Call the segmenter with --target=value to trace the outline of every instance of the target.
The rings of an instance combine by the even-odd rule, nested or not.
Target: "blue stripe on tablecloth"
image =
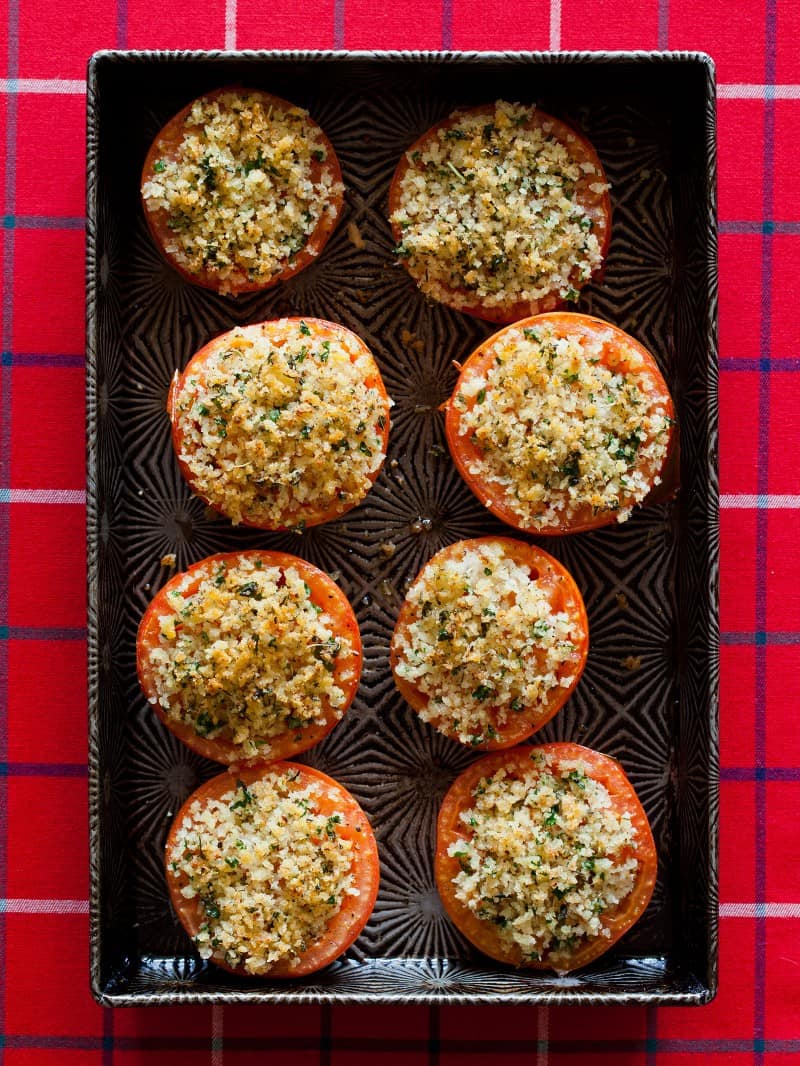
[[[719,365],[721,372],[736,371],[767,372],[771,371],[782,372],[786,371],[795,372],[800,370],[800,358],[774,359],[767,357],[749,358],[736,358],[722,359]]]
[[[764,1066],[766,956],[766,922],[763,917],[755,916],[754,999],[754,1066]],[[757,642],[755,646],[755,703],[754,746],[756,771],[766,770],[766,702],[767,652],[765,643]],[[755,629],[759,633],[767,629],[767,596],[769,511],[760,509],[756,513],[756,584]],[[757,464],[757,493],[768,494],[769,485],[770,399],[770,374],[762,369],[759,373],[759,426]],[[764,359],[770,355],[772,328],[771,314],[773,250],[773,231],[762,232],[760,356]],[[766,861],[767,781],[757,778],[755,786],[756,837],[755,844],[755,893],[757,905],[766,902]],[[763,219],[770,220],[773,216],[775,168],[775,105],[772,93],[767,92],[764,104],[764,154]],[[767,0],[765,36],[765,84],[774,85],[776,72],[777,18],[777,0]]]
[[[35,627],[0,625],[0,642],[8,640],[86,640],[87,630],[83,627]],[[741,645],[768,646],[779,645],[783,646],[800,644],[800,631],[774,631],[759,630],[755,631],[722,631],[720,640],[723,645],[736,646]]]
[[[800,632],[792,631],[781,631],[769,632],[765,630],[755,631],[725,631],[721,633],[721,644],[726,645],[753,645],[757,646],[778,645],[794,645],[800,643]]]
[[[795,782],[800,781],[800,767],[763,767],[723,767],[720,771],[721,781],[758,782],[769,781]]]
[[[2,268],[3,290],[0,329],[0,351],[10,351],[13,345],[14,251],[14,228],[4,228],[2,234]],[[10,485],[12,368],[3,364],[0,369],[0,485]],[[4,186],[6,208],[13,216],[16,200],[16,166],[17,96],[12,94],[6,98],[6,156]],[[9,621],[8,579],[10,558],[10,506],[0,504],[0,597],[0,628]],[[8,665],[8,644],[0,640],[0,761],[5,762],[7,758]],[[7,17],[7,76],[12,79],[18,75],[18,52],[19,0],[8,0]],[[7,886],[8,827],[7,818],[7,778],[0,779],[0,898],[5,898]],[[6,1026],[6,918],[0,913],[0,1031],[4,1034]],[[6,1058],[0,1045],[0,1064]]]
[[[336,49],[342,49],[345,45],[345,0],[334,0],[334,16],[333,39],[333,47]]]
[[[0,762],[0,777],[86,777],[88,768],[84,763]],[[735,782],[772,781],[781,782],[800,782],[800,767],[723,767],[720,771],[721,780]]]
[[[86,763],[52,763],[30,762],[0,762],[0,777],[86,777],[88,772]]]
[[[2,366],[42,366],[56,368],[82,368],[85,364],[85,358],[82,354],[17,353],[10,351],[2,351]],[[720,372],[743,372],[776,371],[797,372],[800,368],[800,358],[784,358],[772,359],[768,357],[732,357],[721,359],[720,364]]]
[[[82,368],[85,364],[85,358],[82,354],[17,353],[10,351],[2,351],[2,366],[24,366],[62,368]],[[768,357],[732,357],[721,359],[720,364],[720,372],[754,372],[765,371],[794,372],[800,371],[800,358],[784,358],[772,359]]]
[[[663,1053],[722,1055],[753,1052],[796,1056],[800,1051],[800,1039],[783,1039],[665,1038],[654,1041],[655,1050]],[[534,1062],[538,1043],[535,1039],[500,1040],[496,1037],[479,1040],[440,1039],[439,1044],[442,1053],[466,1059],[472,1054],[483,1056],[528,1053],[528,1062]],[[553,1040],[548,1045],[552,1053],[576,1056],[576,1064],[587,1061],[592,1052],[625,1054],[646,1052],[651,1044],[649,1038],[620,1038],[603,1040],[593,1039]],[[11,1034],[0,1038],[0,1045],[13,1049],[100,1050],[109,1038],[97,1036]],[[112,1047],[118,1051],[174,1052],[208,1052],[208,1041],[206,1037],[169,1036],[115,1036]],[[276,1053],[282,1051],[300,1052],[318,1050],[319,1039],[310,1035],[293,1037],[230,1037],[225,1040],[225,1049],[238,1052],[257,1051]],[[377,1057],[388,1048],[383,1038],[346,1037],[336,1039],[337,1052],[373,1053]],[[429,1039],[403,1038],[391,1040],[390,1050],[398,1053],[423,1052],[430,1047]]]
[[[453,0],[442,0],[441,11],[441,43],[442,49],[447,50],[452,49],[453,35]]]
[[[4,350],[0,359],[3,367],[18,366],[22,367],[81,368],[85,366],[85,358],[84,354],[61,355],[38,353],[15,353],[9,350]]]
[[[84,216],[29,215],[6,214],[1,217],[1,229],[65,230],[82,230],[87,222]],[[786,220],[768,220],[764,221],[746,220],[729,220],[719,222],[719,231],[721,235],[752,235],[756,234],[779,235],[800,235],[800,221]],[[343,47],[346,32],[345,23],[345,0],[335,0],[334,20],[336,47]],[[451,36],[452,32],[452,8],[450,3],[444,3],[442,14],[442,37]]]
[[[83,229],[86,223],[85,216],[33,215],[21,215],[11,213],[0,216],[2,229],[68,230]],[[719,232],[723,235],[746,235],[750,234],[785,235],[800,235],[800,221],[780,220],[757,221],[751,220],[729,220],[719,222]],[[345,34],[345,0],[337,0],[334,12],[335,32],[342,42],[336,47],[342,47]],[[452,35],[452,8],[450,3],[444,3],[442,14],[442,36]]]
[[[7,214],[2,217],[2,229],[11,229],[54,230],[83,230],[86,223],[85,217],[55,216],[37,216]]]
[[[127,0],[117,0],[116,37],[116,48],[125,50],[128,46],[128,11]]]
[[[41,640],[46,641],[85,640],[87,636],[87,631],[85,627],[35,627],[0,625],[0,643],[11,640]],[[8,511],[8,507],[0,507],[0,511]]]
[[[329,1004],[323,1004],[321,1008],[320,1017],[319,1058],[320,1066],[331,1066],[332,1038],[332,1017],[333,1007]]]
[[[720,235],[729,235],[764,234],[795,235],[800,234],[800,222],[794,221],[777,221],[768,220],[764,221],[720,221],[719,226]]]
[[[669,0],[659,0],[658,7],[657,46],[659,50],[665,50],[669,48]]]

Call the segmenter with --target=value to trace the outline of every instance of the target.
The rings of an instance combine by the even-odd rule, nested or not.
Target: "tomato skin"
[[[602,264],[593,276],[601,278],[610,242],[611,228],[611,207],[605,172],[595,150],[589,141],[565,122],[536,109],[525,127],[531,129],[548,124],[552,127],[550,132],[558,140],[568,145],[569,151],[581,161],[591,162],[599,172],[578,181],[579,202],[585,207],[591,207],[597,221],[596,233],[599,241]],[[565,302],[556,292],[538,300],[524,301],[488,306],[480,301],[463,307],[459,300],[468,290],[452,289],[452,299],[442,301],[458,310],[483,320],[500,324],[512,323],[520,319],[564,306]],[[439,131],[449,129],[468,116],[494,114],[495,104],[485,104],[473,108],[460,110],[434,125],[406,150],[397,166],[389,190],[389,217],[400,207],[402,181],[413,165],[409,158],[414,151],[424,151],[428,143],[436,139]],[[391,222],[395,244],[401,244],[404,231],[397,223]],[[589,185],[602,182],[607,188],[600,194],[589,189]],[[579,289],[592,278],[587,278],[582,281],[572,280],[572,288]]]
[[[284,552],[252,550],[243,552],[221,553],[206,558],[196,563],[185,572],[174,576],[157,594],[146,610],[139,627],[136,642],[137,672],[141,688],[161,722],[181,741],[202,757],[229,765],[232,773],[241,767],[258,766],[298,754],[315,745],[341,721],[328,704],[323,724],[311,723],[299,732],[293,727],[271,738],[264,754],[254,757],[242,757],[240,747],[227,739],[203,737],[187,724],[172,720],[158,701],[153,702],[157,691],[148,653],[160,646],[160,618],[165,614],[173,614],[168,602],[168,594],[185,576],[221,563],[232,566],[244,559],[261,560],[264,567],[295,568],[312,590],[311,600],[324,609],[331,618],[334,634],[347,637],[354,650],[347,667],[354,675],[348,681],[341,676],[345,668],[337,662],[333,671],[334,680],[346,694],[343,715],[351,704],[358,689],[363,661],[362,644],[358,626],[352,607],[342,591],[329,576],[308,562]]]
[[[166,409],[171,425],[172,444],[181,473],[195,495],[219,514],[226,514],[220,505],[207,497],[197,488],[196,479],[189,465],[181,457],[184,450],[185,436],[177,408],[177,403],[181,392],[190,378],[202,379],[205,364],[217,351],[225,349],[231,336],[260,332],[267,334],[274,330],[303,323],[313,336],[319,339],[331,339],[345,333],[358,342],[362,353],[372,356],[367,346],[356,334],[340,325],[326,320],[313,318],[290,317],[250,325],[226,332],[214,338],[193,355],[182,372],[176,371],[168,391]],[[313,510],[308,508],[285,514],[283,523],[272,525],[243,515],[239,524],[255,528],[283,531],[295,527],[302,521],[303,529],[333,520],[357,506],[363,501],[346,499],[332,503],[328,508]],[[381,440],[384,458],[387,450],[390,427],[390,400],[376,364],[374,372],[364,379],[366,387],[377,390],[381,399],[383,425],[376,424],[374,428]],[[382,464],[368,476],[373,484],[381,472]]]
[[[471,463],[482,458],[482,454],[471,441],[469,434],[461,429],[461,414],[454,400],[470,378],[486,373],[493,364],[492,346],[501,331],[481,343],[463,364],[451,397],[443,406],[445,413],[445,431],[450,453],[463,479],[482,504],[502,521],[520,531],[545,536],[583,532],[616,523],[616,513],[611,511],[594,514],[586,506],[567,522],[549,526],[526,524],[512,508],[501,487],[486,481],[469,469]],[[667,453],[660,469],[652,471],[651,480],[661,476],[662,483],[653,487],[641,505],[662,502],[677,493],[679,473],[678,437],[675,427],[675,409],[668,388],[652,355],[634,338],[602,319],[570,312],[554,312],[536,316],[513,323],[512,329],[534,328],[547,323],[560,337],[577,334],[588,337],[597,332],[611,332],[618,342],[612,349],[618,354],[622,346],[632,348],[645,362],[637,371],[647,392],[656,397],[663,403],[673,423],[670,427]],[[467,400],[467,410],[474,405],[475,399]]]
[[[503,768],[512,773],[521,774],[537,751],[553,756],[559,761],[581,760],[586,764],[588,776],[602,783],[610,793],[613,809],[628,812],[638,837],[638,846],[635,852],[639,865],[635,886],[618,911],[604,922],[611,935],[586,941],[566,963],[559,959],[557,972],[569,972],[584,967],[603,954],[635,924],[648,906],[655,886],[658,859],[655,844],[647,817],[633,788],[619,763],[610,757],[577,744],[564,742],[522,747],[486,756],[478,760],[457,777],[446,794],[438,815],[435,860],[435,880],[445,911],[462,934],[483,953],[501,962],[524,968],[545,969],[557,968],[546,957],[539,961],[522,959],[520,949],[501,940],[493,924],[478,918],[456,898],[452,882],[461,869],[458,860],[448,854],[448,848],[466,833],[465,826],[459,820],[460,813],[472,806],[472,792],[480,780]]]
[[[253,281],[244,270],[223,280],[215,273],[206,269],[199,273],[193,273],[185,269],[167,248],[171,233],[167,223],[168,215],[166,211],[150,211],[143,201],[145,219],[152,237],[161,255],[185,280],[214,291],[224,290],[234,296],[245,293],[266,290],[295,275],[317,259],[340,220],[344,205],[341,168],[332,145],[322,130],[317,127],[319,136],[325,148],[326,158],[321,162],[314,160],[311,166],[311,179],[316,182],[323,173],[329,173],[334,188],[340,188],[329,201],[329,209],[324,211],[304,247],[297,252],[280,272],[265,280]],[[258,96],[265,107],[273,107],[280,110],[291,109],[294,105],[278,96],[258,90],[246,89],[238,85],[230,85],[210,92],[192,101],[168,121],[155,138],[146,156],[142,171],[140,187],[155,176],[154,165],[157,159],[173,158],[184,136],[184,121],[198,99],[211,101],[225,94],[234,93]]]
[[[317,971],[333,962],[357,939],[372,913],[378,893],[380,873],[377,844],[367,816],[353,796],[340,784],[322,772],[307,766],[290,762],[278,762],[262,767],[243,769],[235,773],[227,771],[209,780],[188,797],[173,822],[165,847],[166,874],[171,903],[188,936],[194,938],[205,918],[198,899],[185,899],[180,892],[187,881],[175,875],[169,864],[169,857],[184,818],[195,800],[206,801],[219,798],[226,793],[235,790],[240,782],[248,786],[268,773],[297,773],[298,789],[315,782],[322,784],[327,790],[317,802],[321,814],[343,811],[346,821],[336,829],[340,837],[356,841],[352,871],[360,895],[349,897],[328,925],[323,937],[312,945],[302,954],[298,965],[290,966],[288,962],[277,962],[267,973],[257,976],[269,979],[301,977]],[[243,967],[232,967],[222,958],[212,956],[212,962],[231,973],[253,978]]]
[[[585,606],[578,587],[570,574],[555,558],[534,545],[504,537],[487,536],[452,544],[438,552],[420,571],[412,585],[419,581],[427,568],[436,563],[463,555],[465,551],[485,545],[502,544],[506,554],[520,564],[529,566],[538,584],[548,587],[554,610],[565,611],[583,631],[584,636],[578,644],[580,660],[573,679],[568,687],[559,686],[551,690],[547,708],[541,713],[533,714],[525,709],[515,714],[514,719],[502,726],[494,709],[490,709],[496,737],[468,747],[477,751],[489,751],[507,749],[526,740],[551,720],[573,693],[583,673],[588,655],[589,629]],[[396,645],[398,635],[416,619],[416,611],[406,598],[399,613],[390,647],[390,664],[398,690],[416,712],[427,708],[430,698],[413,684],[397,674],[400,657]],[[431,718],[429,724],[435,729],[447,724],[447,716]],[[460,738],[448,733],[454,741]]]

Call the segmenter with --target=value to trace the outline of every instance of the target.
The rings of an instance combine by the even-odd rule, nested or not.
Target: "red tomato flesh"
[[[249,786],[266,774],[277,773],[292,774],[299,791],[314,781],[326,789],[316,802],[318,813],[325,817],[336,812],[344,816],[333,828],[338,838],[355,842],[351,871],[360,895],[347,897],[341,908],[330,921],[321,937],[313,943],[295,960],[277,961],[263,977],[269,978],[296,978],[318,971],[338,958],[358,937],[371,915],[377,896],[380,872],[377,846],[369,821],[355,798],[339,783],[316,769],[290,762],[279,762],[266,767],[244,769],[235,774],[225,772],[209,780],[189,796],[173,822],[166,844],[166,875],[172,905],[187,934],[193,939],[207,918],[197,897],[188,899],[181,895],[188,879],[177,875],[170,866],[169,856],[191,806],[198,800],[203,803],[219,798],[243,785]],[[243,967],[232,967],[218,953],[211,957],[215,964],[232,973],[253,978]]]
[[[472,807],[474,790],[482,780],[504,768],[513,779],[524,779],[530,771],[532,755],[538,751],[552,757],[556,764],[581,759],[588,776],[604,785],[610,796],[613,810],[619,814],[627,813],[637,834],[636,852],[626,851],[617,856],[621,861],[634,853],[639,863],[633,891],[621,901],[617,908],[604,914],[603,925],[610,935],[587,938],[578,943],[567,962],[559,957],[558,972],[567,972],[583,967],[607,951],[643,914],[652,896],[657,875],[657,853],[647,817],[633,788],[618,762],[610,757],[574,743],[551,743],[533,747],[527,746],[486,756],[475,762],[454,781],[444,799],[438,818],[435,863],[435,876],[438,890],[447,914],[463,935],[483,953],[501,962],[520,967],[553,970],[554,964],[547,954],[540,960],[523,959],[518,945],[502,938],[496,925],[479,917],[456,897],[454,881],[461,869],[458,858],[447,854],[450,846],[469,835],[469,829],[460,818],[461,813]]]
[[[309,587],[311,601],[330,618],[334,635],[345,639],[353,647],[353,656],[348,658],[347,665],[335,659],[332,675],[333,680],[345,693],[344,713],[355,698],[359,683],[362,660],[362,644],[355,615],[344,593],[329,576],[308,562],[287,553],[272,551],[250,551],[239,553],[221,553],[199,561],[182,574],[175,575],[157,594],[145,612],[139,627],[137,639],[137,671],[141,687],[162,723],[186,745],[201,756],[236,768],[272,762],[295,755],[310,748],[330,732],[341,719],[327,699],[323,703],[323,721],[310,723],[301,728],[286,726],[284,731],[268,739],[257,757],[246,757],[240,746],[223,736],[213,738],[202,735],[188,724],[174,719],[158,701],[158,690],[151,655],[154,650],[165,647],[161,634],[160,619],[165,615],[174,615],[167,595],[189,575],[198,574],[196,583],[188,586],[187,595],[196,590],[202,579],[200,572],[221,564],[233,567],[244,558],[261,561],[264,567],[294,568]],[[175,697],[173,701],[178,708],[181,701]]]

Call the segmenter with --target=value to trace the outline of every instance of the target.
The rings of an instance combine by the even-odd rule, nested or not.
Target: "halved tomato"
[[[389,208],[392,230],[401,261],[426,294],[456,309],[491,322],[506,323],[558,307],[578,298],[579,290],[602,271],[610,242],[611,208],[606,176],[598,155],[589,141],[566,123],[537,109],[501,103],[460,110],[433,126],[404,153],[396,169],[389,191]],[[509,159],[509,174],[503,172],[506,162],[504,151],[516,151],[524,130],[541,132],[546,142],[563,147],[576,175],[569,181],[554,162],[541,187],[537,186],[537,161]],[[541,296],[520,298],[523,283],[515,278],[514,264],[534,233],[529,218],[514,230],[513,197],[521,195],[524,203],[535,206],[546,234],[559,233],[559,241],[539,248],[526,270],[541,272],[534,277],[525,272],[524,288],[542,288]],[[452,183],[451,210],[424,207],[428,180]],[[561,255],[568,227],[578,227],[573,236],[578,247],[575,262],[556,272],[552,257]],[[426,152],[442,147],[446,156],[426,162]],[[592,260],[579,263],[591,234]],[[471,163],[461,163],[466,148],[475,156]],[[564,217],[554,231],[552,220],[559,211]],[[502,282],[509,263],[508,291]],[[486,182],[481,181],[480,165],[486,167]],[[484,296],[476,291],[481,283],[488,290]],[[507,146],[504,129],[513,137]],[[430,227],[439,227],[434,240]]]
[[[414,710],[437,730],[478,750],[506,749],[530,737],[550,720],[571,696],[584,670],[589,646],[588,620],[583,600],[574,579],[557,560],[534,545],[507,538],[489,536],[450,544],[429,560],[411,585],[399,613],[390,648],[390,663],[398,689]],[[524,597],[529,584],[533,603]]]
[[[445,403],[447,441],[458,470],[479,501],[505,523],[525,532],[552,535],[585,531],[618,521],[636,504],[662,501],[675,493],[678,483],[677,438],[673,400],[654,358],[637,340],[604,320],[574,313],[556,312],[530,317],[506,327],[483,342],[464,363],[450,399]],[[565,355],[558,345],[566,340],[576,347]]]
[[[651,898],[657,875],[657,853],[648,820],[635,792],[618,761],[575,743],[552,743],[493,754],[477,760],[453,782],[440,808],[435,859],[436,884],[446,911],[461,933],[484,954],[510,965],[567,972],[583,967],[607,951],[643,914]],[[508,833],[516,808],[524,808],[552,837],[544,846],[546,854],[555,854],[561,833],[578,858],[577,871],[560,883],[558,877],[536,884],[529,901],[520,895],[520,910],[529,912],[519,920],[520,938],[515,940],[513,921],[503,916],[503,898],[513,907],[516,898],[498,886],[497,895],[481,906],[470,908],[457,884],[465,856],[451,853],[463,847],[467,852],[480,828],[480,813],[465,821],[461,815],[475,808],[500,770],[505,775],[498,789],[508,782],[499,833]],[[635,872],[628,872],[626,890],[619,901],[600,911],[598,935],[575,937],[573,943],[555,941],[559,946],[525,954],[519,944],[537,918],[557,933],[565,923],[586,921],[585,913],[592,913],[592,899],[581,903],[582,914],[571,912],[569,881],[575,880],[578,888],[596,889],[598,900],[602,900],[606,881],[613,873],[594,869],[610,860],[612,872],[635,860]],[[599,855],[587,849],[586,824],[575,809],[587,777],[605,788],[611,806],[602,806],[603,817],[619,823],[632,839]],[[576,824],[562,832],[551,807],[538,808],[531,792],[543,771],[562,776],[574,797],[569,816]],[[515,841],[498,844],[496,864],[508,863]],[[520,842],[533,853],[525,867],[529,870],[540,859],[533,838]],[[500,881],[505,870],[498,868],[493,874]],[[518,864],[517,870],[523,877],[527,870]],[[520,782],[529,787],[527,792],[519,791]],[[624,829],[629,820],[631,833]]]
[[[251,806],[258,803],[252,785],[269,777],[278,778],[281,791],[291,795],[312,786],[320,788],[311,801],[303,799],[308,818],[325,819],[322,837],[336,847],[340,841],[351,844],[349,871],[355,892],[344,894],[340,908],[333,913],[321,933],[300,952],[275,962],[257,976],[271,978],[299,977],[318,971],[338,958],[358,937],[371,915],[378,892],[380,872],[377,846],[369,821],[357,801],[342,785],[318,770],[292,762],[278,762],[266,767],[245,769],[235,774],[225,772],[209,780],[189,796],[173,822],[166,844],[166,873],[171,902],[182,925],[193,941],[203,926],[208,927],[214,920],[214,912],[200,893],[188,896],[184,893],[191,880],[172,857],[182,831],[186,833],[193,823],[192,807],[198,802],[206,812],[210,803],[230,797],[229,808],[238,810],[246,828]],[[280,856],[272,850],[262,864],[273,867],[272,876],[266,880],[252,878],[254,864],[241,861],[243,850],[233,847],[228,855],[224,843],[219,846],[219,863],[225,862],[225,876],[236,878],[237,890],[245,898],[250,887],[267,884],[273,890]],[[215,964],[237,975],[254,976],[245,967],[246,955],[241,963],[232,965],[230,955],[215,947],[210,957]],[[207,875],[207,860],[195,853],[181,850],[181,859],[186,858],[200,877]],[[280,884],[279,890],[291,895],[292,906],[303,907],[302,886]],[[270,915],[257,912],[259,922],[269,925]],[[202,823],[202,833],[209,833],[208,823]]]
[[[141,186],[159,178],[170,161],[183,162],[186,137],[208,138],[203,126],[190,120],[193,108],[218,102],[231,127],[232,142],[221,146],[231,151],[231,158],[218,173],[208,153],[197,159],[200,148],[194,144],[185,161],[198,171],[198,182],[186,190],[184,212],[151,206],[143,194],[144,217],[156,244],[165,259],[186,279],[203,287],[236,295],[266,289],[296,274],[317,259],[339,221],[343,208],[343,186],[340,166],[333,146],[316,123],[292,104],[271,93],[227,85],[190,102],[160,130],[148,152],[143,166]],[[271,118],[290,114],[300,127],[299,135],[314,138],[302,184],[326,196],[314,228],[298,237],[293,231],[284,257],[264,276],[249,269],[254,260],[234,254],[232,269],[221,270],[210,253],[196,270],[176,237],[199,221],[205,248],[211,249],[218,235],[222,241],[234,238],[231,211],[238,212],[238,188],[231,185],[232,179],[240,179],[250,200],[239,220],[242,233],[252,235],[253,222],[263,201],[279,220],[287,199],[296,193],[294,171],[298,170],[297,155],[283,149],[284,131],[266,137]],[[268,126],[264,136],[251,145],[254,106]],[[251,173],[264,167],[269,177],[269,189],[260,191],[247,179]],[[218,232],[208,233],[208,219],[218,203],[226,210]],[[219,146],[215,139],[205,145],[211,151]],[[224,203],[220,199],[220,182],[224,190]]]
[[[340,325],[322,319],[293,317],[238,327],[211,340],[192,357],[183,371],[175,374],[167,399],[174,449],[182,474],[196,495],[236,523],[272,530],[302,529],[335,519],[360,503],[380,473],[388,445],[390,401],[372,352],[356,334]]]
[[[173,577],[156,595],[143,616],[137,635],[137,672],[142,689],[162,722],[185,744],[203,757],[236,767],[276,761],[306,750],[327,735],[339,722],[357,693],[362,664],[362,645],[356,617],[344,593],[328,575],[303,559],[278,551],[253,551],[214,554]],[[260,575],[270,575],[277,570],[281,603],[273,618],[273,605],[262,596]],[[283,706],[277,689],[304,669],[309,693],[294,687]],[[289,576],[297,590],[295,617],[287,583]],[[259,735],[258,724],[264,714],[270,731]]]

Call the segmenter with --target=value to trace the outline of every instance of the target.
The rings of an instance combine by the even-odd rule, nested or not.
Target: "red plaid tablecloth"
[[[0,1062],[9,1066],[277,1063],[288,1066],[385,1062],[393,1066],[508,1062],[677,1066],[693,1055],[710,1062],[774,1064],[800,1061],[800,729],[800,546],[800,355],[798,333],[800,230],[800,4],[795,0],[742,0],[726,5],[693,0],[390,0],[271,0],[209,0],[197,2],[0,0],[0,196],[3,216],[0,402],[0,1043]],[[719,84],[721,333],[722,741],[721,938],[720,993],[713,1005],[702,1009],[324,1008],[194,1008],[109,1011],[96,1006],[88,993],[83,380],[84,75],[87,56],[99,48],[214,48],[227,47],[531,49],[701,49],[716,59]]]

